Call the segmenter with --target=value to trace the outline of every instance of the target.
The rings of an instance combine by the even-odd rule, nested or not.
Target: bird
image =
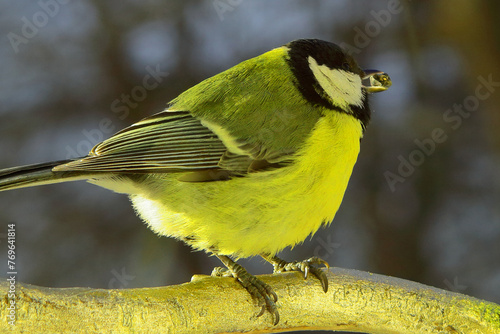
[[[329,264],[316,256],[302,261],[287,262],[276,256],[281,250],[298,245],[318,230],[332,221],[341,203],[360,150],[360,141],[370,120],[369,94],[387,90],[393,84],[387,73],[376,70],[363,70],[349,53],[336,44],[318,39],[297,39],[253,58],[244,61],[191,87],[169,102],[164,110],[127,127],[93,147],[88,155],[79,158],[8,168],[0,170],[0,191],[62,182],[82,180],[129,196],[136,213],[157,235],[177,238],[197,250],[202,250],[219,258],[226,268],[213,270],[215,276],[232,276],[249,292],[261,308],[259,316],[269,311],[276,326],[280,318],[277,306],[278,297],[271,287],[250,273],[236,261],[241,258],[260,256],[273,265],[274,272],[300,271],[307,279],[309,272],[318,278],[324,291],[328,291],[328,281],[322,267]]]

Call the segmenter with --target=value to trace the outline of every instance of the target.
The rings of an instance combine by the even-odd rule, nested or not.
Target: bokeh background
[[[85,155],[94,144],[135,121],[162,110],[169,100],[196,83],[249,58],[298,38],[320,38],[344,45],[364,68],[378,68],[390,74],[394,83],[390,90],[372,97],[373,118],[362,142],[362,150],[341,208],[333,223],[294,249],[280,254],[290,260],[319,255],[333,265],[400,277],[500,303],[500,40],[499,1],[409,1],[187,0],[180,1],[140,0],[21,0],[0,2],[0,168]],[[76,182],[0,193],[0,266],[5,276],[7,259],[6,229],[8,223],[16,223],[18,281],[50,287],[126,288],[169,285],[188,281],[193,274],[209,274],[219,261],[200,252],[193,252],[179,241],[155,236],[135,215],[126,197],[83,182]],[[251,273],[271,273],[272,267],[259,259],[241,260]]]

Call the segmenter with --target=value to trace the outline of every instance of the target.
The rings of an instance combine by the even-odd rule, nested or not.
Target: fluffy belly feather
[[[131,199],[137,212],[157,234],[180,238],[196,249],[213,250],[221,254],[246,257],[264,253],[274,254],[288,246],[293,246],[301,242],[314,232],[323,224],[331,221],[340,205],[359,151],[359,142],[362,132],[358,121],[346,114],[335,113],[320,120],[303,148],[299,151],[295,162],[288,166],[271,171],[254,173],[246,176],[225,181],[192,183],[178,181],[170,176],[159,174],[155,177],[162,180],[156,190],[143,194],[131,195]]]

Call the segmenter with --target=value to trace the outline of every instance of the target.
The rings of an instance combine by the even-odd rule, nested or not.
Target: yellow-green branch
[[[30,333],[74,332],[97,333],[191,333],[250,332],[266,333],[304,329],[344,330],[371,333],[467,333],[500,334],[500,306],[490,302],[400,279],[352,270],[333,268],[329,274],[329,290],[326,294],[322,291],[319,281],[312,277],[305,281],[299,273],[258,276],[265,282],[272,286],[279,297],[278,306],[282,321],[274,327],[269,313],[256,319],[259,308],[244,289],[232,278],[197,277],[193,282],[167,287],[112,290],[81,288],[48,288],[16,283],[16,295],[15,328],[8,323],[9,305],[8,291],[10,285],[5,281],[0,284],[3,296],[1,310],[0,332],[12,331]]]

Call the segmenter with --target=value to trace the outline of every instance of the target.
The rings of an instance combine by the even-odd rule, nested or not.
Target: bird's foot
[[[290,271],[298,271],[304,273],[304,277],[306,280],[310,272],[319,279],[321,283],[323,289],[326,293],[328,290],[328,280],[326,275],[324,271],[314,265],[323,265],[327,268],[329,268],[329,264],[324,260],[317,257],[312,257],[308,259],[302,261],[298,261],[288,262],[281,259],[276,256],[268,255],[261,255],[264,259],[272,264],[274,268],[274,273],[278,273]]]
[[[278,298],[276,294],[269,285],[263,282],[254,276],[247,272],[245,268],[235,262],[226,256],[215,255],[226,265],[227,269],[218,267],[212,271],[212,276],[225,277],[235,277],[240,283],[250,294],[253,298],[257,299],[259,307],[261,305],[261,310],[257,316],[258,317],[262,316],[266,310],[272,314],[274,319],[274,325],[277,325],[279,321],[279,313],[275,303],[277,302]]]
[[[216,277],[234,277],[232,273],[229,269],[221,267],[215,267],[212,271],[211,276]]]

